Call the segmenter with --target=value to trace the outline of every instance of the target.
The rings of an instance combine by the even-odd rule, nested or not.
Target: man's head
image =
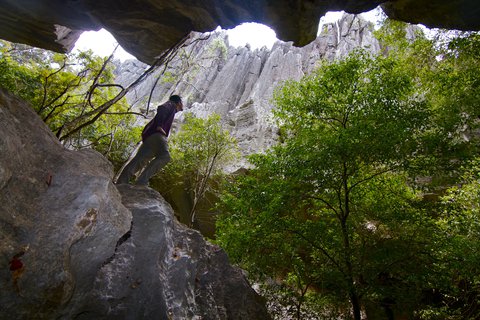
[[[181,97],[177,95],[172,95],[171,97],[170,95],[169,101],[171,101],[175,103],[176,105],[177,111],[182,111],[183,109],[183,105]]]

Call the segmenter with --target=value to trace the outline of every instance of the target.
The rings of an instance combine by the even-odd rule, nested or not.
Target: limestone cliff
[[[112,165],[99,154],[91,150],[71,151],[62,147],[30,106],[0,89],[0,256],[1,306],[0,319],[264,319],[268,317],[260,298],[248,284],[241,270],[230,265],[226,255],[221,249],[206,242],[200,234],[177,223],[170,207],[157,192],[145,187],[121,186],[117,188],[112,182]]]
[[[129,102],[144,110],[147,99],[153,87],[153,97],[150,109],[155,110],[156,105],[167,100],[169,95],[174,92],[180,94],[186,101],[186,112],[192,112],[199,116],[204,117],[214,112],[219,113],[233,135],[237,138],[241,151],[245,155],[263,151],[275,142],[277,129],[272,120],[272,96],[275,88],[284,81],[290,79],[297,80],[314,69],[322,59],[332,60],[344,56],[355,49],[362,48],[373,53],[380,52],[379,44],[373,34],[373,25],[356,15],[345,14],[340,21],[324,25],[319,36],[310,44],[301,48],[296,47],[290,42],[277,41],[271,49],[264,48],[252,50],[248,47],[235,48],[228,45],[228,35],[224,32],[216,32],[210,35],[198,33],[197,38],[207,39],[195,42],[174,60],[170,64],[165,75],[154,85],[159,73],[153,76],[134,92],[128,95]],[[144,71],[146,66],[138,61],[128,61],[117,69],[119,83],[127,84]],[[237,166],[246,166],[245,162],[240,162]]]

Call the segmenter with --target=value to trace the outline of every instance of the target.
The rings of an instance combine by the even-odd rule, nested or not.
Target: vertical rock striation
[[[276,141],[277,128],[272,121],[273,97],[274,89],[288,79],[298,80],[309,73],[323,60],[331,60],[341,58],[355,49],[362,48],[373,53],[379,52],[379,44],[373,34],[373,25],[358,16],[345,14],[340,21],[323,25],[316,40],[302,48],[295,47],[291,42],[277,41],[270,50],[265,47],[252,51],[248,46],[236,48],[228,46],[228,37],[225,31],[213,32],[210,36],[197,34],[197,38],[207,38],[194,44],[185,51],[190,53],[188,59],[175,59],[170,65],[166,76],[162,77],[154,89],[151,109],[168,98],[174,92],[182,95],[187,101],[187,110],[203,118],[214,112],[220,114],[225,123],[237,140],[243,155],[262,152]],[[118,69],[119,82],[126,84],[140,74],[146,66],[137,61],[129,61]],[[154,83],[154,77],[142,85],[138,90],[128,96],[129,101],[141,108],[145,108],[145,102]],[[243,160],[237,167],[247,166]],[[125,73],[126,68],[134,72]],[[189,69],[184,68],[188,61]]]

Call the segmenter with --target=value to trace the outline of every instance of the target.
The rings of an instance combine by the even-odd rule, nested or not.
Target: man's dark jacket
[[[143,130],[142,135],[142,141],[144,141],[150,136],[155,133],[161,132],[156,129],[160,126],[164,131],[167,137],[168,136],[174,119],[174,116],[177,111],[175,102],[169,101],[157,107],[157,113],[155,117],[147,124]]]

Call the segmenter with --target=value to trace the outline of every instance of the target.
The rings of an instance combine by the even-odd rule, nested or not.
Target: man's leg
[[[117,180],[117,184],[128,183],[134,174],[142,168],[148,161],[154,157],[154,153],[152,151],[146,143],[142,143],[137,153],[134,157],[125,167]]]
[[[164,167],[171,159],[168,148],[167,138],[165,136],[158,134],[152,136],[155,140],[155,157],[145,168],[137,180],[136,185],[148,185],[149,179]]]

